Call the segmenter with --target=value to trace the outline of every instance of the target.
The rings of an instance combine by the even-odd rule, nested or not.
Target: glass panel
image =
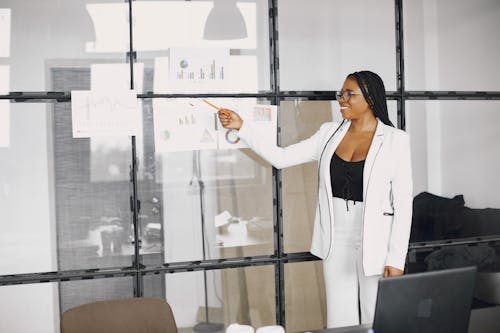
[[[496,189],[500,187],[500,178],[496,176],[500,158],[497,148],[500,144],[498,125],[500,121],[500,101],[409,101],[407,109],[407,129],[411,136],[414,189],[414,212],[411,241],[420,241],[490,235],[500,235],[500,200]]]
[[[318,0],[312,1],[300,0],[279,1],[279,16],[280,90],[336,90],[341,87],[346,75],[352,72],[367,69],[371,70],[379,74],[384,81],[387,90],[396,90],[396,74],[394,1],[389,0],[375,1],[366,0],[362,1]]]
[[[313,162],[284,169],[282,173],[283,185],[283,213],[284,247],[285,252],[300,252],[309,251],[317,200],[317,163]],[[308,138],[314,134],[324,122],[334,121],[338,122],[342,120],[339,110],[339,104],[335,101],[303,101],[296,99],[292,101],[282,101],[280,107],[280,113],[282,140],[282,146],[284,147]],[[397,125],[397,106],[396,101],[388,101],[388,105],[390,120]]]
[[[48,163],[51,149],[48,145],[49,129],[47,125],[48,110],[52,105],[40,104],[11,104],[7,101],[2,102],[2,113],[10,113],[8,127],[10,132],[8,145],[0,148],[0,199],[0,210],[2,211],[0,241],[0,275],[30,272],[57,270],[54,244],[56,232],[49,200],[54,193],[49,184],[53,181]]]
[[[60,333],[60,315],[65,311],[76,306],[92,302],[133,297],[133,289],[132,278],[124,277],[81,281],[4,286],[0,287],[0,311],[1,315],[0,332],[19,333],[29,332],[52,333]]]
[[[500,69],[497,63],[500,56],[500,43],[491,43],[490,39],[482,36],[490,36],[492,32],[500,30],[500,2],[489,0],[468,1],[464,0],[426,1],[420,0],[404,2],[404,14],[406,90],[464,90],[473,91],[500,90],[500,83],[497,79],[500,75]]]
[[[192,332],[194,327],[198,324],[206,322],[219,326],[218,331],[222,331],[229,325],[235,323],[252,326],[256,329],[263,326],[274,325],[276,320],[275,303],[274,266],[258,266],[253,267],[206,271],[207,304],[205,300],[204,273],[200,271],[192,272],[145,276],[145,297],[158,297],[165,298],[172,308],[178,328],[184,332]],[[208,307],[208,320],[206,316]]]
[[[300,332],[318,330],[326,327],[326,302],[324,285],[322,261],[285,264],[285,292],[286,332]]]
[[[273,224],[272,167],[248,149],[232,149],[240,146],[231,144],[231,138],[225,136],[227,131],[221,128],[218,134],[215,130],[215,110],[198,99],[155,99],[144,101],[144,143],[143,150],[144,162],[140,164],[140,176],[139,189],[141,200],[141,230],[143,237],[141,253],[146,255],[145,263],[156,265],[168,262],[273,254]],[[251,110],[255,104],[267,105],[269,101],[252,99],[210,99],[211,103],[243,112]],[[203,254],[203,242],[206,250]]]
[[[213,1],[133,1],[134,31],[134,47],[138,54],[138,61],[146,67],[145,78],[151,82],[145,82],[144,92],[171,93],[222,92],[231,93],[270,91],[270,67],[269,44],[268,1],[262,0],[246,1],[226,0]]]
[[[71,103],[46,104],[42,103],[12,103],[10,115],[10,140],[8,148],[0,148],[0,155],[3,162],[0,167],[0,208],[3,213],[0,240],[0,254],[3,259],[0,265],[0,274],[11,274],[73,269],[127,266],[131,265],[131,256],[133,252],[129,197],[130,196],[129,171],[131,152],[129,137],[90,138],[72,138]],[[67,74],[68,81],[73,79],[72,73]]]
[[[124,63],[129,46],[128,4],[120,0],[107,0],[98,2],[81,0],[62,2],[58,0],[38,1],[26,1],[4,0],[1,7],[10,10],[10,54],[1,62],[10,65],[11,91],[49,91],[56,90],[50,76],[51,68],[84,68],[89,69],[91,65],[106,64],[92,68],[92,87],[98,89],[108,89],[112,87],[130,88],[130,76],[128,68]]]

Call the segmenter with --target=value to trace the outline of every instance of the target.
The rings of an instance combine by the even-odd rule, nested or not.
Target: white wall
[[[278,19],[279,27],[280,85],[282,90],[338,90],[342,85],[346,75],[352,72],[367,69],[378,73],[384,81],[387,90],[396,90],[396,57],[395,53],[394,2],[389,0],[377,1],[342,1],[320,0],[309,1],[301,0],[288,0],[279,2],[279,12]]]
[[[11,333],[29,333],[33,332],[42,333],[53,333],[59,331],[59,308],[57,299],[57,284],[53,283],[43,283],[41,284],[26,285],[4,286],[0,287],[0,332]]]
[[[464,194],[466,205],[474,208],[491,207],[500,207],[500,201],[495,193],[498,186],[497,178],[489,176],[494,171],[492,165],[500,165],[500,155],[491,148],[500,143],[495,126],[500,120],[500,103],[485,101],[408,101],[407,106],[407,129],[411,136],[414,179],[414,194],[424,191],[450,197],[459,194]],[[494,65],[500,54],[500,44],[487,42],[489,40],[478,36],[488,36],[496,31],[500,31],[500,2],[485,0],[471,2],[462,0],[460,1],[415,1],[405,2],[406,89],[411,90],[499,90],[500,86],[498,78],[499,66]]]

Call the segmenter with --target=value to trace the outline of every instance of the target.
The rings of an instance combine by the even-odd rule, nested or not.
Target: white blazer
[[[366,276],[382,274],[385,265],[404,269],[409,240],[412,216],[412,178],[409,136],[403,131],[384,124],[378,119],[377,127],[364,164],[363,183],[364,214],[363,219],[363,266]],[[318,198],[311,249],[311,253],[325,260],[332,254],[332,242],[335,222],[332,207],[332,193],[330,175],[330,161],[336,149],[352,123],[348,119],[340,124],[332,122],[326,123],[311,137],[298,143],[282,148],[263,140],[248,122],[244,122],[239,131],[239,136],[258,154],[278,169],[313,161],[318,161],[319,175]]]

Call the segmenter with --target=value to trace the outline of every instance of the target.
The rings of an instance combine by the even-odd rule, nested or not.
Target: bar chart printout
[[[221,92],[227,89],[228,79],[229,49],[219,48],[170,48],[169,75],[169,85],[171,89],[177,92]]]

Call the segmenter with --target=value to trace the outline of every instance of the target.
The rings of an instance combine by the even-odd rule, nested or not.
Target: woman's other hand
[[[235,112],[231,110],[222,108],[218,110],[218,116],[221,123],[224,128],[229,129],[234,129],[238,130],[242,127],[243,121],[239,115]]]
[[[400,276],[404,274],[403,270],[390,266],[385,266],[384,268],[384,272],[383,277],[389,277]]]

